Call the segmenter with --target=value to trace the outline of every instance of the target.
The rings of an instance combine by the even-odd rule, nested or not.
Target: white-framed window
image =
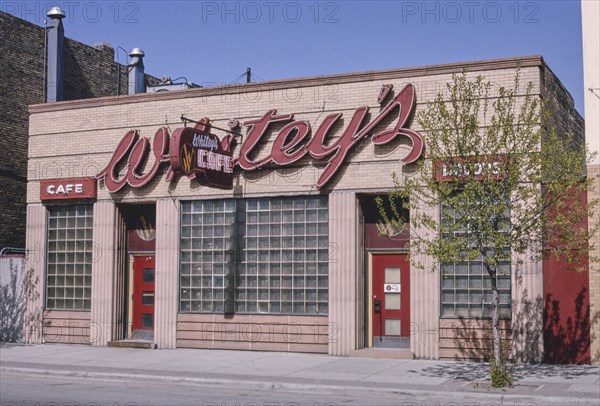
[[[268,198],[182,202],[180,276],[180,312],[295,314],[328,314],[328,203],[326,197],[303,197]]]
[[[93,247],[92,236],[93,205],[71,205],[67,206],[48,206],[49,215],[48,224],[48,242],[46,280],[46,308],[56,310],[90,310],[91,306],[92,269]]]

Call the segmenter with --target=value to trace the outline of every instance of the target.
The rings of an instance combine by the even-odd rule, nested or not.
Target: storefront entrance
[[[370,308],[371,340],[372,347],[395,348],[410,348],[410,266],[407,254],[373,254],[371,258]]]
[[[156,209],[154,204],[139,204],[134,205],[123,205],[119,208],[125,220],[127,231],[127,250],[128,266],[125,301],[127,325],[127,337],[136,341],[146,341],[150,342],[154,341],[155,267],[156,239]]]
[[[150,331],[154,329],[154,313],[155,291],[155,256],[135,256],[133,260],[132,319],[132,327],[134,335],[139,335],[137,332],[141,330]]]

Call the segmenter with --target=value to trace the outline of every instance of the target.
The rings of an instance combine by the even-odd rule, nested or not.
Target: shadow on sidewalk
[[[550,377],[558,377],[568,380],[576,379],[583,376],[593,375],[600,376],[600,367],[588,365],[562,365],[540,364],[517,364],[513,365],[514,371],[514,378],[517,380],[526,380],[532,378],[540,379]],[[436,365],[435,367],[427,367],[422,370],[422,375],[425,376],[447,378],[459,381],[477,381],[483,378],[487,379],[489,375],[489,363],[465,362],[453,362]]]

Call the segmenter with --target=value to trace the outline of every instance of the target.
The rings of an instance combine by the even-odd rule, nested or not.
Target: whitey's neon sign
[[[337,172],[352,149],[386,119],[393,118],[397,107],[397,114],[394,127],[379,131],[371,136],[371,141],[377,145],[384,145],[400,137],[406,137],[412,142],[411,150],[400,160],[407,164],[415,162],[422,154],[424,146],[421,134],[406,128],[407,122],[415,107],[415,92],[413,84],[409,84],[387,103],[374,119],[365,124],[365,120],[369,111],[369,106],[358,107],[340,137],[330,144],[326,143],[334,124],[342,117],[342,113],[329,114],[323,120],[311,138],[311,124],[306,121],[294,121],[294,114],[277,114],[277,109],[268,110],[262,117],[242,123],[248,129],[237,158],[233,160],[233,164],[246,171],[258,170],[268,165],[283,167],[299,160],[308,155],[317,161],[327,159],[327,164],[316,183],[317,189],[321,189]],[[161,163],[170,163],[165,181],[171,181],[176,173],[182,173],[195,178],[200,182],[210,186],[229,187],[203,181],[206,177],[197,176],[203,169],[207,169],[205,152],[195,154],[197,172],[191,175],[190,162],[181,162],[191,156],[186,151],[181,137],[176,137],[185,129],[176,129],[171,140],[166,128],[160,128],[156,133],[153,144],[154,165],[144,174],[139,173],[139,167],[148,155],[149,140],[145,137],[140,138],[137,131],[132,130],[125,134],[115,150],[108,165],[96,175],[97,179],[103,179],[108,192],[116,192],[127,184],[134,188],[142,187],[155,177]],[[213,150],[218,148],[221,155],[230,153],[233,136],[229,134],[221,141],[215,136],[207,134],[210,127],[208,118],[204,118],[194,129],[196,146]],[[271,124],[289,122],[280,129],[267,156],[256,160],[251,157],[260,140],[268,134]],[[383,102],[392,89],[392,85],[384,85],[379,95],[379,103]],[[125,174],[119,176],[118,169],[125,164]]]

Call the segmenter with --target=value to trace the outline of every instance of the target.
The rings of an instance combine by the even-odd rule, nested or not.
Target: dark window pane
[[[154,305],[154,292],[144,291],[142,295],[142,305]]]
[[[154,315],[152,314],[142,314],[142,328],[147,329],[152,329],[154,325]]]
[[[155,269],[153,268],[144,268],[143,271],[143,282],[154,282],[155,278]]]

